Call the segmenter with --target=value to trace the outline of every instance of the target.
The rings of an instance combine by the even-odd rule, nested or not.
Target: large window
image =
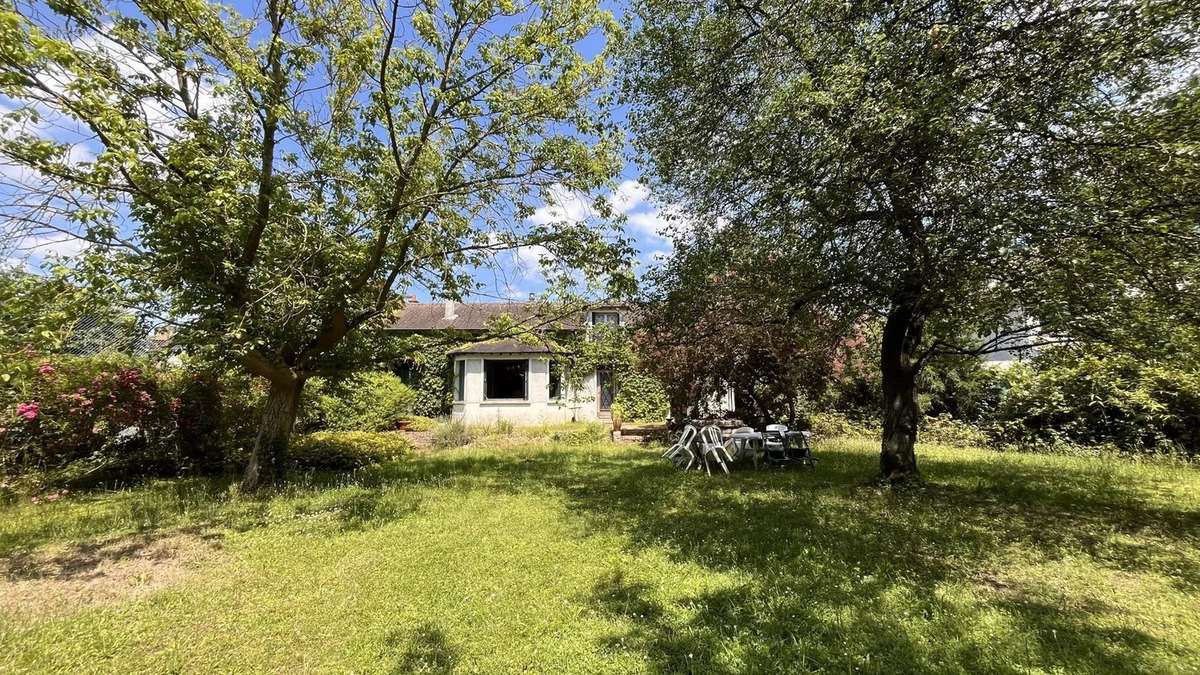
[[[552,359],[549,363],[548,399],[553,400],[561,399],[562,394],[562,373],[561,362]]]
[[[455,360],[455,401],[461,401],[465,400],[465,368],[466,360]]]
[[[607,325],[618,326],[620,323],[620,316],[619,312],[613,311],[597,311],[592,313],[592,325]]]
[[[527,399],[528,359],[512,360],[489,359],[484,361],[485,400],[522,400]]]

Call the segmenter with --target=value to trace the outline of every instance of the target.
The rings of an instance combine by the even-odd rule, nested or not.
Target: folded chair
[[[804,465],[810,466],[815,466],[816,458],[813,457],[809,440],[811,437],[811,432],[807,431],[791,432],[786,434],[787,446],[787,455],[791,461]]]
[[[729,471],[727,462],[731,463],[733,459],[724,445],[720,429],[715,425],[710,425],[703,428],[700,433],[700,453],[707,474],[712,475],[708,462],[710,456],[728,475]]]
[[[786,464],[790,461],[787,448],[787,426],[780,424],[772,424],[766,426],[763,433],[763,443],[766,463],[778,465]]]
[[[699,433],[695,426],[689,424],[685,426],[678,441],[669,448],[663,453],[663,457],[668,459],[677,466],[685,466],[688,470],[697,459],[697,457],[691,446],[694,444]]]

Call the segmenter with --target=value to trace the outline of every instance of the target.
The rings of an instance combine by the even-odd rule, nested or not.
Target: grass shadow
[[[388,672],[400,674],[419,673],[441,674],[453,672],[458,662],[458,650],[452,645],[443,631],[432,623],[425,623],[412,630],[395,631],[387,636],[384,641],[384,649],[380,660]]]
[[[1170,575],[1180,589],[1194,588],[1200,573],[1197,557],[1181,553],[1196,548],[1200,513],[1143,501],[1136,485],[1089,485],[1088,477],[1021,464],[1008,464],[1003,475],[990,473],[969,460],[927,461],[928,489],[899,493],[862,486],[861,478],[874,470],[873,456],[825,449],[818,471],[763,471],[711,477],[678,473],[646,450],[574,456],[559,452],[529,457],[432,457],[389,478],[431,485],[468,485],[512,493],[550,490],[563,495],[588,532],[625,534],[632,552],[664,548],[675,561],[743,575],[751,582],[734,592],[707,593],[671,601],[694,617],[680,626],[644,585],[616,576],[598,584],[589,603],[626,618],[632,629],[615,639],[638,646],[660,670],[720,672],[723,662],[709,645],[729,644],[731,626],[738,626],[737,662],[760,668],[840,668],[874,658],[902,671],[951,672],[975,664],[994,671],[1009,659],[1038,667],[1136,673],[1149,653],[1173,648],[1145,631],[1104,626],[1109,614],[1101,607],[1067,606],[1052,611],[1038,600],[994,592],[971,580],[1005,571],[997,568],[1014,546],[1044,561],[1082,554],[1109,569]],[[997,637],[974,632],[1000,620],[1016,623]],[[967,588],[975,597],[947,600],[944,589]],[[1122,546],[1112,544],[1113,533],[1128,533],[1140,543]],[[928,629],[948,638],[935,645],[922,633]]]

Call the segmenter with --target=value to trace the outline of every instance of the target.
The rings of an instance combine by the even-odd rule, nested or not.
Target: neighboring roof
[[[493,342],[476,343],[450,352],[450,354],[486,354],[509,353],[548,353],[554,351],[546,345],[522,343],[516,340],[507,339]]]
[[[388,329],[402,331],[459,330],[485,330],[494,319],[506,314],[518,322],[534,322],[537,318],[538,304],[526,302],[508,302],[454,303],[453,319],[446,319],[446,302],[420,303],[413,302],[406,305]],[[567,327],[582,327],[585,318],[581,316],[564,317],[561,323]],[[597,305],[595,309],[617,308],[618,304]]]
[[[506,314],[518,321],[524,321],[533,317],[533,311],[529,303],[506,302],[508,303],[455,303],[453,318],[448,320],[445,316],[445,303],[413,303],[406,305],[389,329],[394,330],[483,330],[488,328],[488,323],[498,317]]]

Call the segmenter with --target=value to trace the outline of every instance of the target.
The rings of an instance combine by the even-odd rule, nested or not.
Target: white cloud
[[[512,255],[520,273],[527,279],[533,279],[541,276],[541,266],[540,262],[541,258],[550,256],[550,251],[543,246],[539,245],[533,245],[531,246],[521,246],[513,250]]]
[[[628,215],[628,223],[636,231],[641,234],[664,239],[668,237],[670,229],[674,223],[678,222],[678,217],[672,210],[668,209],[657,209]]]
[[[542,225],[554,222],[580,223],[596,215],[591,202],[586,195],[569,189],[561,185],[557,185],[549,189],[545,205],[536,209],[527,220],[536,225]]]
[[[21,243],[21,248],[41,258],[74,258],[81,254],[88,246],[88,242],[84,240],[65,233],[55,233],[30,236]]]
[[[611,196],[613,208],[620,214],[626,214],[647,201],[650,196],[650,191],[644,184],[633,180],[626,180],[621,183]]]
[[[671,205],[661,206],[653,200],[649,188],[636,180],[625,180],[608,196],[614,211],[626,217],[628,224],[635,234],[662,239],[668,238],[670,228],[674,223],[684,221],[678,208]],[[537,225],[562,221],[574,223],[582,222],[597,214],[586,195],[572,191],[560,185],[550,189],[546,205],[538,208],[528,220]]]
[[[175,71],[156,54],[134,54],[99,32],[72,41],[76,48],[104,58],[111,62],[123,78],[133,81],[145,81],[165,83],[172,87],[178,86]],[[157,98],[145,98],[140,101],[140,107],[150,127],[154,132],[170,136],[175,130],[175,123],[184,118],[184,107],[182,98],[165,103]],[[215,109],[219,102],[212,82],[202,77],[197,88],[196,82],[189,83],[189,93],[195,100],[196,106],[201,113],[209,112]]]

